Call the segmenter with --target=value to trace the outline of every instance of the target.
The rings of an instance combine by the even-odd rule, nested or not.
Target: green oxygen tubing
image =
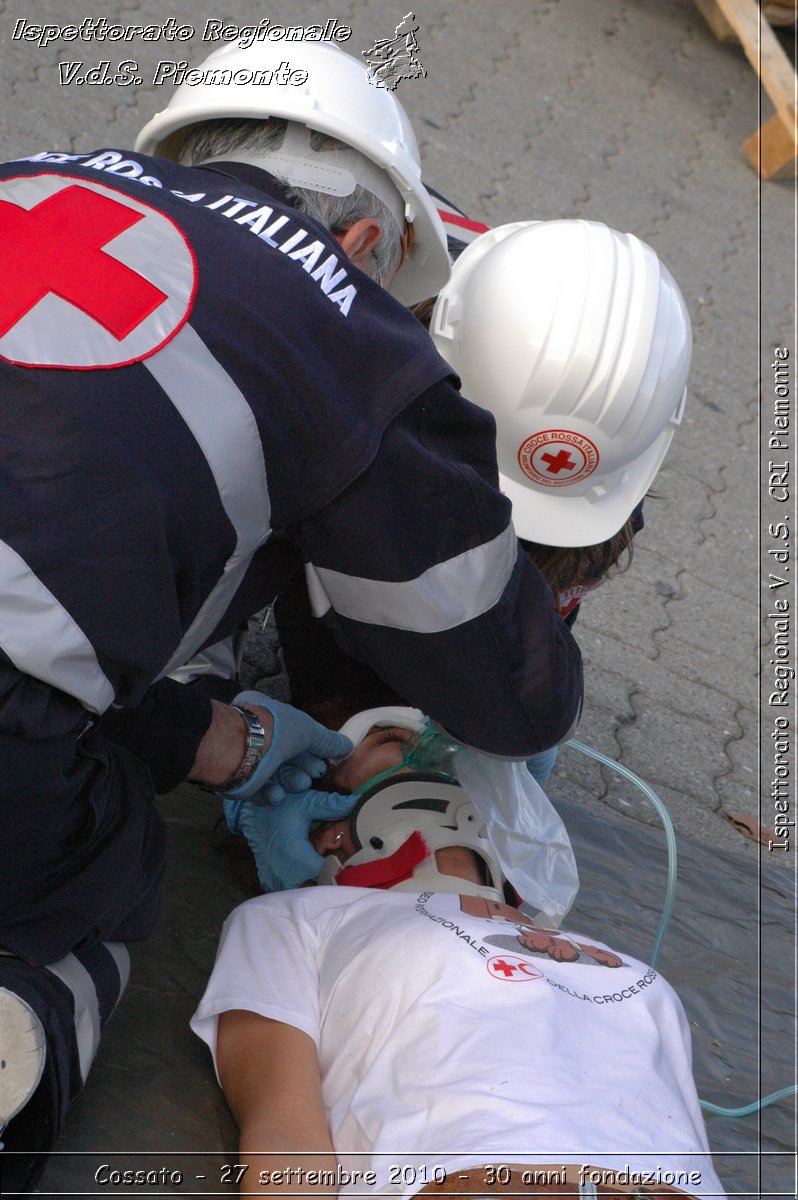
[[[667,849],[667,874],[665,899],[650,961],[652,966],[656,966],[671,915],[674,901],[677,875],[677,851],[675,835],[671,818],[663,802],[654,790],[647,783],[628,768],[589,746],[575,739],[570,739],[564,744],[595,760],[630,782],[642,792],[654,807],[663,826]],[[798,1084],[792,1084],[740,1108],[726,1108],[701,1099],[700,1106],[705,1112],[725,1117],[736,1118],[750,1115],[769,1105],[798,1093]]]

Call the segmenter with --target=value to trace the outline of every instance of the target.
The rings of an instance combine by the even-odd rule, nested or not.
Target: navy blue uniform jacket
[[[273,597],[302,556],[315,615],[331,627],[342,649],[372,667],[389,686],[465,742],[501,756],[525,757],[563,738],[578,714],[581,697],[581,657],[543,579],[516,546],[508,503],[497,489],[493,418],[461,397],[447,367],[413,317],[347,260],[329,233],[289,205],[276,182],[256,168],[232,164],[199,170],[114,150],[72,156],[46,153],[0,167],[0,242],[4,247],[4,298],[0,299],[0,371],[3,399],[0,451],[0,642],[7,665],[75,698],[91,714],[104,714],[108,736],[131,745],[165,787],[185,774],[210,716],[206,702],[164,678],[171,669],[230,632]]]

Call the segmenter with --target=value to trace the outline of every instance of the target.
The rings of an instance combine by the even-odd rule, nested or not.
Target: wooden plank
[[[696,4],[716,37],[720,42],[739,41],[738,36],[734,28],[725,17],[719,6],[718,0],[695,0]],[[769,24],[773,26],[784,26],[798,23],[798,0],[760,0],[760,6]]]
[[[761,85],[773,103],[776,113],[745,141],[744,149],[754,167],[764,180],[786,179],[796,174],[796,156],[798,152],[798,96],[796,92],[796,73],[784,50],[764,17],[757,0],[694,0],[717,37],[724,42],[737,36],[749,61],[758,75]]]
[[[727,22],[735,31],[750,62],[759,75],[763,87],[780,115],[787,121],[792,119],[796,110],[796,74],[786,54],[769,25],[761,17],[759,7],[755,0],[714,0]]]
[[[798,23],[798,2],[794,0],[762,0],[762,11],[772,26],[785,26]]]
[[[755,169],[766,180],[776,180],[792,178],[796,175],[798,148],[796,137],[795,116],[788,122],[777,112],[758,130],[748,138],[744,144],[744,149]]]
[[[695,2],[717,39],[722,42],[737,40],[737,35],[733,27],[727,20],[719,8],[716,0],[695,0]]]

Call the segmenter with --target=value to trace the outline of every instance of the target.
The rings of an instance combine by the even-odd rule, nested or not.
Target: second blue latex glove
[[[278,803],[284,799],[287,794],[304,792],[311,788],[314,782],[321,778],[327,768],[327,762],[307,751],[284,763],[261,790],[250,798],[257,803]]]
[[[225,800],[225,813],[230,830],[245,836],[253,853],[261,886],[268,892],[293,888],[317,879],[324,863],[324,857],[318,854],[309,841],[310,828],[314,821],[340,819],[348,815],[358,800],[355,796],[309,790],[301,793],[288,795],[279,804],[265,805],[253,799]]]

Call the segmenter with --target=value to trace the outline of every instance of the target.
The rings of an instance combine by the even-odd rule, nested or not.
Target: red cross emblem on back
[[[102,251],[105,244],[144,218],[142,214],[105,196],[73,184],[28,210],[0,200],[0,265],[5,283],[0,296],[0,337],[51,291],[92,316],[120,341],[166,300],[166,294],[129,268]]]
[[[196,262],[189,243],[176,222],[156,207],[98,181],[80,180],[67,174],[45,173],[0,180],[0,267],[4,284],[0,296],[0,357],[22,366],[86,369],[126,365],[150,356],[177,334],[191,312],[197,285]]]

